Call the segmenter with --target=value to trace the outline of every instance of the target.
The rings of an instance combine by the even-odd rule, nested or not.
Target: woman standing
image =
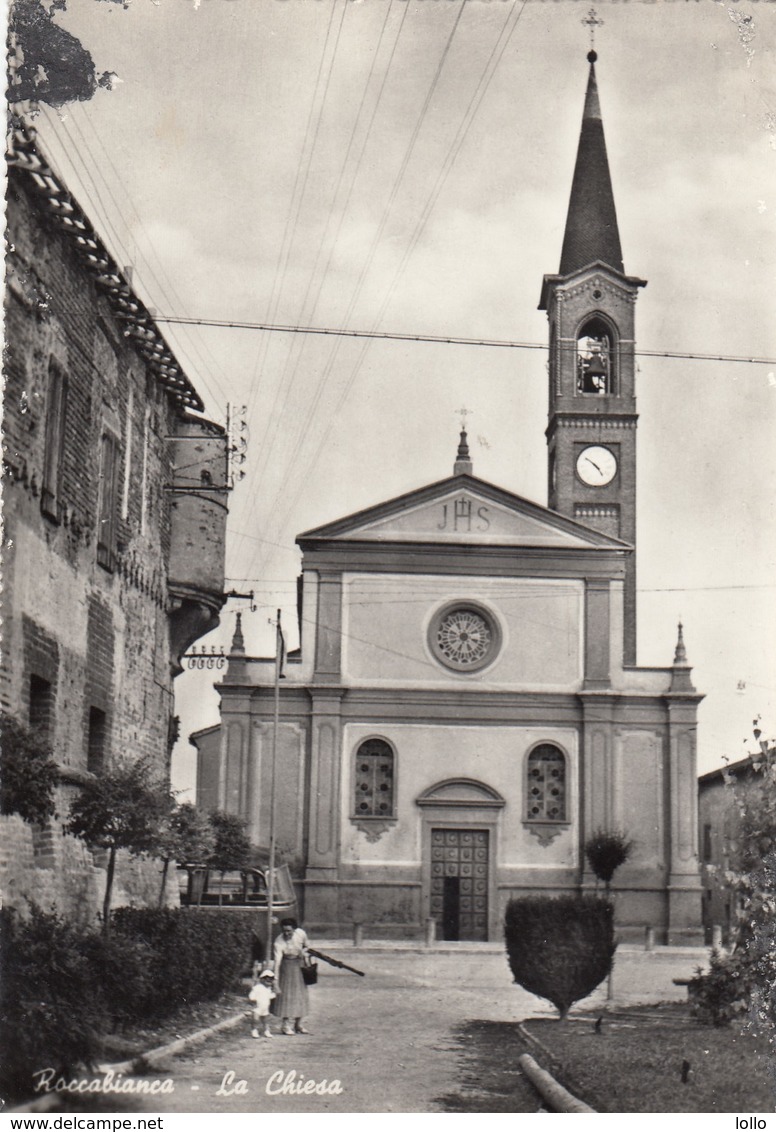
[[[296,920],[291,917],[281,920],[281,934],[276,938],[274,946],[274,955],[276,982],[278,994],[272,1005],[272,1012],[282,1017],[281,1034],[308,1033],[302,1023],[302,1019],[308,1012],[308,992],[302,976],[302,968],[308,958],[306,933],[298,925]],[[294,1023],[293,1030],[290,1023],[293,1017]]]

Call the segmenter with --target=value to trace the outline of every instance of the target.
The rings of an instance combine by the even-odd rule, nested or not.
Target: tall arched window
[[[527,765],[526,820],[538,822],[563,822],[567,820],[567,777],[566,756],[560,748],[551,743],[543,743],[534,748],[529,754]]]
[[[577,392],[582,394],[603,395],[614,393],[614,338],[611,328],[600,318],[596,317],[589,320],[582,326],[577,336]]]
[[[382,739],[372,738],[361,743],[356,752],[354,782],[355,786],[354,809],[354,817],[392,817],[394,813],[394,753],[389,743]]]

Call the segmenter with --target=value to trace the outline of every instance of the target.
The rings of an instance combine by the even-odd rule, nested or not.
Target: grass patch
[[[514,1023],[502,1023],[486,1021],[468,1022],[454,1033],[454,1039],[461,1048],[459,1087],[456,1092],[437,1098],[435,1102],[442,1111],[458,1113],[537,1112],[541,1106],[541,1099],[517,1067],[517,1058],[528,1049]]]
[[[736,1027],[718,1028],[703,1026],[690,1020],[686,1008],[668,1004],[603,1014],[599,1032],[595,1028],[596,1014],[577,1016],[562,1023],[542,1018],[525,1023],[525,1029],[551,1053],[556,1064],[550,1065],[539,1050],[532,1054],[570,1089],[599,1111],[618,1113],[660,1112],[729,1113],[773,1113],[776,1106],[776,1068],[769,1065],[764,1041],[759,1043]]]

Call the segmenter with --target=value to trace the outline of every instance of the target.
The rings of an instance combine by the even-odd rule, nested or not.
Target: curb
[[[518,1059],[518,1065],[554,1112],[567,1113],[595,1113],[596,1111],[585,1103],[577,1098],[557,1082],[551,1074],[540,1067],[533,1057],[527,1053],[521,1055]]]
[[[205,1040],[216,1033],[235,1028],[249,1016],[249,1012],[242,1010],[237,1014],[167,1044],[139,1054],[122,1062],[97,1065],[97,1072],[103,1074],[109,1071],[114,1073],[128,1073],[140,1066],[154,1066],[159,1062]]]
[[[97,1075],[114,1074],[129,1074],[145,1066],[154,1066],[159,1062],[205,1040],[216,1033],[232,1029],[249,1017],[250,1011],[243,1011],[184,1037],[146,1052],[137,1054],[131,1059],[115,1063],[101,1063],[94,1068]],[[48,1093],[24,1104],[3,1110],[7,1113],[44,1112],[49,1111],[60,1098],[61,1094],[55,1093]]]

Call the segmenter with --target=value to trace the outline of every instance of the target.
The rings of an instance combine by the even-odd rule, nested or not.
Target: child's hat
[[[274,975],[273,971],[269,970],[263,970],[258,978],[263,979],[274,979]]]

